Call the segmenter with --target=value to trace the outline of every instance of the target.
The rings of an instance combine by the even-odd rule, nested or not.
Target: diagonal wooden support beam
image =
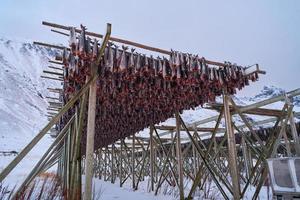
[[[248,187],[252,181],[255,176],[260,165],[263,161],[263,160],[267,158],[266,153],[268,152],[264,152],[260,154],[259,157],[256,162],[254,167],[253,167],[251,171],[250,176],[242,191],[241,196],[242,197],[244,196],[248,188]],[[273,128],[273,133],[271,134],[272,136],[268,141],[267,145],[266,143],[267,149],[272,144],[272,140],[277,137],[276,136],[277,128],[280,122],[284,119],[284,114],[277,119],[277,120]],[[287,104],[285,104],[282,110],[284,112],[285,112],[287,108]]]
[[[278,146],[280,137],[283,135],[284,130],[291,115],[293,109],[293,105],[290,105],[288,109],[287,114],[285,117],[284,121],[279,132],[272,138],[274,139],[269,141],[271,141],[271,143],[268,147],[268,151],[265,159],[272,157],[274,157],[276,151]],[[256,190],[253,196],[252,200],[256,200],[258,196],[262,186],[266,179],[268,174],[268,170],[266,162],[264,162],[262,167],[262,171],[260,179],[258,185],[256,186]]]
[[[262,149],[264,149],[264,145],[261,139],[260,138],[253,129],[252,127],[246,118],[237,106],[233,100],[229,95],[228,98],[232,104],[232,105],[236,111],[239,115],[240,117],[243,121],[246,126],[250,131],[255,138],[259,143],[260,144]]]
[[[205,153],[204,158],[207,159],[208,155],[209,154],[213,146],[216,133],[221,121],[222,117],[224,113],[224,110],[222,109],[219,115],[214,129],[212,133],[211,139],[206,152]],[[199,184],[200,183],[203,172],[203,164],[202,162],[195,177],[195,181],[194,181],[188,196],[188,199],[192,198],[192,196],[194,193],[196,188]],[[194,148],[194,145],[193,146]]]
[[[201,149],[198,144],[190,133],[187,127],[182,119],[179,114],[179,118],[182,126],[186,129],[186,134],[187,132],[188,136],[198,152],[203,162],[210,174],[214,182],[220,191],[224,198],[225,199],[229,200],[229,198],[216,177],[214,172],[212,168],[209,165],[209,164],[205,158],[205,154]]]
[[[297,157],[298,156],[300,156],[300,141],[299,136],[297,132],[296,126],[295,123],[294,114],[292,111],[289,121],[290,121],[290,125],[293,139],[294,141],[294,145]]]
[[[164,178],[163,179],[163,175],[166,169],[168,164],[172,172],[172,174],[177,186],[178,186],[178,182],[176,178],[175,173],[172,168],[172,166],[169,160],[170,155],[172,152],[171,148],[172,148],[175,143],[175,141],[176,137],[173,138],[171,145],[171,147],[167,153],[166,152],[164,148],[162,143],[161,142],[160,138],[157,132],[154,127],[154,130],[157,136],[158,141],[162,148],[164,153],[165,161],[163,165],[163,166],[160,177],[159,178],[155,192],[155,196],[156,194],[157,196],[158,190],[162,184],[168,174],[164,176],[166,177]]]

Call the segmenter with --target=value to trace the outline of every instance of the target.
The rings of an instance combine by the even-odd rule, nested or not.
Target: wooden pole
[[[293,139],[294,141],[294,146],[296,151],[296,155],[299,156],[300,156],[300,142],[296,127],[294,117],[294,115],[292,111],[289,121],[290,121],[290,125]]]
[[[115,160],[115,146],[116,145],[112,144],[111,157],[111,183],[114,183],[114,175],[115,177],[114,172],[114,168],[115,164],[114,166]]]
[[[180,129],[180,125],[181,123],[179,118],[179,114],[178,110],[175,114],[176,122],[176,138],[177,138],[176,142],[176,146],[177,162],[179,185],[180,200],[184,200],[184,194],[183,177],[183,169],[181,145]]]
[[[122,160],[123,154],[122,156],[123,146],[123,139],[121,139],[120,149],[119,156],[119,175],[120,183],[120,187],[122,187],[122,167],[123,163]]]
[[[86,165],[85,170],[86,170],[85,191],[85,200],[91,200],[92,194],[92,185],[94,158],[94,141],[95,127],[96,105],[96,98],[97,88],[96,81],[93,81],[90,86],[89,93],[88,109],[87,130],[86,156],[86,160],[85,161]],[[98,66],[103,53],[111,33],[111,24],[107,24],[107,32],[105,37],[102,43],[98,56],[97,61],[92,63],[91,70],[92,74],[97,74]]]
[[[132,188],[135,189],[135,134],[133,134],[132,141],[132,150],[131,161],[132,167],[131,165],[132,171]]]
[[[153,140],[153,125],[151,125],[150,128],[150,171],[151,187],[151,191],[154,191],[154,158],[153,160],[154,156]]]
[[[110,41],[112,41],[129,45],[137,47],[143,49],[168,55],[172,54],[171,53],[171,51],[166,50],[141,44],[139,43],[127,40],[114,37],[110,37]],[[66,26],[48,22],[43,21],[42,24],[48,26],[55,28],[66,30],[68,30],[68,31],[73,27],[69,26]],[[206,59],[206,63],[209,64],[217,66],[226,66],[226,64],[218,62],[207,60]],[[91,32],[86,31],[86,35],[92,36],[94,37],[103,38],[103,35]],[[258,73],[266,74],[264,73],[266,72],[259,70],[258,64],[256,64],[257,70],[258,68]],[[76,29],[74,30],[78,33],[82,33],[80,29]],[[68,35],[57,31],[55,31],[61,34]],[[61,48],[59,45],[58,48]]]
[[[93,167],[94,161],[93,162],[94,144],[95,125],[96,107],[96,98],[97,86],[95,81],[91,84],[89,92],[88,109],[87,131],[86,160],[85,159],[86,164],[86,174],[85,195],[85,199],[87,200],[91,200],[92,188]],[[96,68],[95,66],[93,70],[92,68],[93,73],[96,73]]]
[[[239,175],[237,163],[236,157],[237,159],[236,145],[234,132],[232,126],[232,122],[230,110],[229,105],[229,99],[228,95],[224,92],[223,96],[224,112],[226,130],[227,134],[228,150],[229,156],[228,154],[229,160],[229,166],[232,183],[233,189],[233,196],[235,200],[239,200],[240,198],[240,192]]]

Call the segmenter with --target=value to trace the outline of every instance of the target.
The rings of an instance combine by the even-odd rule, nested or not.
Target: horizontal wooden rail
[[[157,52],[163,54],[170,55],[171,53],[171,51],[166,50],[159,48],[153,47],[135,42],[128,40],[118,38],[114,37],[110,37],[110,41],[121,43],[136,47],[150,51]],[[72,27],[73,26],[67,26],[49,22],[43,21],[42,23],[43,25],[59,29],[70,31]],[[225,66],[225,64],[223,63],[214,61],[206,60],[207,64],[218,66]],[[86,31],[86,35],[87,35],[99,38],[103,38],[103,35],[97,33]],[[59,31],[53,30],[51,31],[56,32],[65,35],[69,35],[67,34]],[[75,27],[75,31],[78,33],[81,33],[81,29],[76,29]],[[262,71],[260,72],[265,72],[263,71]]]

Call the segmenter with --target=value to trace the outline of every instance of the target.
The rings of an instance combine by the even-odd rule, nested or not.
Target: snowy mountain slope
[[[46,87],[51,86],[55,87],[58,85],[54,81],[50,81],[41,79],[42,70],[48,66],[47,60],[55,55],[57,52],[50,49],[41,47],[34,45],[29,41],[25,41],[12,40],[1,38],[0,41],[0,151],[16,150],[19,151],[42,127],[47,121],[45,114],[46,113],[47,103],[45,97],[49,95]]]

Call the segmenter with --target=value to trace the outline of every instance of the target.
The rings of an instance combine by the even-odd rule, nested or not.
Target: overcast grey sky
[[[246,88],[242,94],[252,94],[261,89],[263,85],[274,85],[289,90],[300,87],[300,0],[251,0],[246,1],[230,0],[185,1],[173,0],[168,1],[158,0],[110,0],[103,1],[97,0],[86,1],[74,0],[53,0],[49,1],[43,0],[1,0],[0,15],[0,36],[27,38],[53,43],[62,42],[65,38],[49,31],[50,29],[41,25],[42,20],[61,24],[79,26],[82,22],[91,31],[103,33],[107,22],[112,23],[112,36],[118,37],[166,49],[174,49],[186,52],[196,53],[210,60],[235,62],[242,65],[260,64],[261,68],[267,71],[267,75],[261,77],[260,81]]]

